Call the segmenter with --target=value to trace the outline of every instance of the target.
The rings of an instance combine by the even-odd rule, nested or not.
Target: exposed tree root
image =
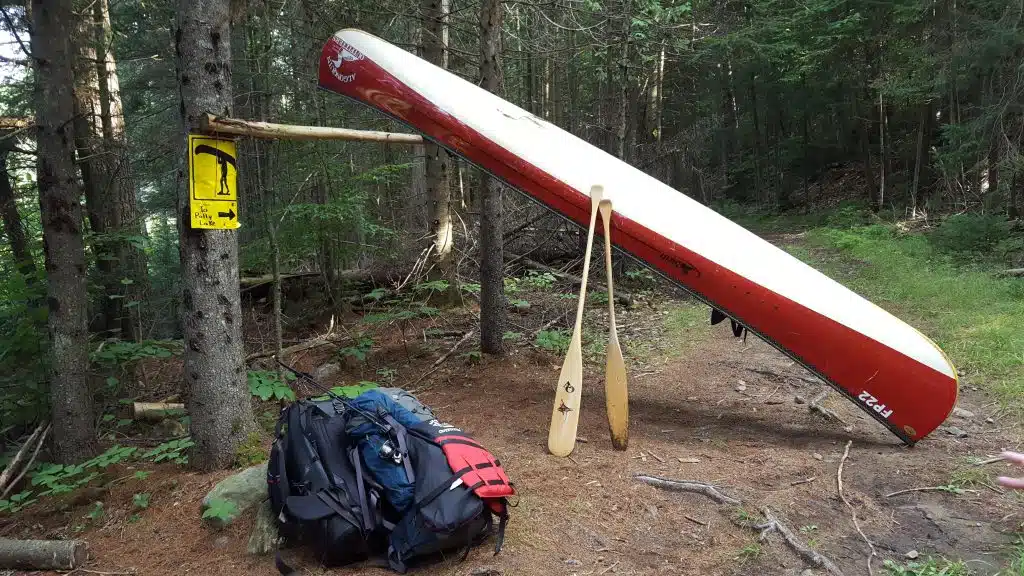
[[[767,522],[752,527],[760,532],[759,540],[764,541],[771,532],[777,532],[791,549],[805,562],[813,566],[824,569],[835,576],[843,576],[842,572],[831,560],[810,548],[799,540],[786,525],[779,521],[768,507],[764,506],[760,510]]]
[[[725,495],[720,492],[712,485],[699,482],[674,480],[643,474],[635,474],[634,478],[640,481],[656,487],[672,491],[691,492],[701,494],[721,504],[722,503],[734,505],[741,505],[740,501]]]
[[[873,576],[872,560],[877,554],[876,550],[873,544],[860,527],[857,517],[856,511],[846,498],[843,491],[842,474],[845,463],[849,456],[849,452],[852,444],[852,440],[847,442],[846,446],[837,471],[837,485],[838,493],[842,500],[851,511],[852,519],[856,529],[860,535],[869,547],[870,553],[867,559],[867,566],[869,575]]]

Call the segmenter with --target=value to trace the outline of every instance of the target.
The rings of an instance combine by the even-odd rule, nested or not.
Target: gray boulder
[[[225,500],[229,504],[226,508],[231,510],[231,514],[205,518],[204,520],[217,529],[228,525],[251,508],[259,504],[268,498],[266,475],[267,471],[267,463],[262,463],[246,469],[221,481],[202,499],[202,512],[206,513],[216,501],[220,507]]]

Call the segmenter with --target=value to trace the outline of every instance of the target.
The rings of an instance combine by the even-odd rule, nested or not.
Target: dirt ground
[[[367,378],[377,366],[397,366],[394,385],[410,387],[445,420],[459,424],[499,456],[519,491],[501,554],[493,557],[493,541],[474,549],[463,563],[452,560],[422,567],[412,573],[463,576],[486,566],[506,576],[574,575],[789,575],[826,574],[804,563],[774,532],[761,542],[757,530],[743,524],[759,523],[765,505],[803,542],[834,561],[846,575],[867,574],[868,546],[854,525],[853,512],[878,553],[872,562],[875,574],[885,574],[881,560],[931,555],[965,559],[977,574],[994,574],[1004,566],[1024,517],[1017,493],[1002,494],[992,479],[1009,471],[1003,462],[974,467],[972,459],[985,459],[1021,444],[1019,424],[1001,420],[995,403],[964,379],[960,406],[973,414],[948,420],[957,430],[940,429],[913,448],[906,447],[851,402],[832,392],[824,403],[842,418],[843,424],[811,412],[805,403],[822,389],[807,372],[752,335],[744,342],[733,337],[726,324],[710,328],[704,306],[670,301],[617,311],[630,371],[630,440],[625,453],[611,449],[604,410],[602,353],[587,364],[577,447],[570,458],[556,458],[546,452],[547,427],[560,356],[521,345],[503,359],[482,358],[475,366],[458,353],[412,387],[434,361],[459,339],[458,334],[429,346],[398,344],[375,354],[372,367],[345,366],[331,383]],[[84,537],[92,550],[91,573],[277,575],[272,557],[250,557],[245,552],[252,512],[220,533],[200,523],[199,500],[227,472],[202,476],[164,464],[146,480],[117,483],[104,493],[80,495],[59,510],[54,506],[30,509],[16,518],[0,519],[0,537]],[[637,481],[638,473],[710,483],[743,505],[719,504],[700,494],[669,492]],[[108,514],[102,525],[71,533],[93,498],[103,498]],[[133,492],[150,491],[151,505],[136,522],[127,522]],[[324,573],[300,551],[284,550],[284,558],[303,566],[304,574]],[[897,490],[948,485],[955,482],[967,492],[928,491],[886,497]],[[843,470],[844,493],[853,510],[842,501],[837,490],[837,470],[847,442],[852,442]],[[331,570],[331,574],[391,575],[372,566]],[[326,353],[313,352],[295,360],[306,369],[324,362]],[[588,322],[603,322],[604,311],[597,305],[588,312]]]

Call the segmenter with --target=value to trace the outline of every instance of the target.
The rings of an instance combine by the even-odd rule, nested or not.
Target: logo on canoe
[[[691,264],[685,261],[679,259],[674,256],[664,253],[660,254],[660,258],[671,264],[673,266],[681,271],[684,275],[688,275],[694,273],[696,277],[700,277],[701,275],[699,270]]]
[[[348,74],[344,73],[343,68],[346,62],[353,62],[365,59],[363,54],[346,42],[342,40],[336,39],[335,47],[337,51],[333,58],[328,56],[327,62],[331,73],[335,78],[344,83],[352,82],[356,76],[355,71]]]

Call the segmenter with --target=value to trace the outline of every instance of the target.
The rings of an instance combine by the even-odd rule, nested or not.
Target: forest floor
[[[410,388],[443,419],[465,428],[500,458],[519,491],[501,554],[493,557],[491,541],[472,550],[465,561],[446,561],[420,568],[413,573],[464,576],[491,568],[506,576],[644,574],[713,575],[799,575],[827,573],[806,564],[773,532],[763,541],[752,525],[760,523],[765,505],[807,546],[833,560],[845,574],[868,574],[869,538],[878,554],[872,560],[873,573],[927,575],[927,566],[947,566],[949,576],[968,573],[938,559],[963,560],[974,574],[1008,574],[1011,561],[1020,557],[1024,502],[1016,492],[1005,493],[994,484],[995,475],[1015,472],[1001,462],[975,465],[1021,443],[1019,421],[1001,415],[996,399],[964,379],[958,406],[964,410],[919,444],[909,449],[849,401],[832,391],[823,403],[845,422],[825,419],[805,404],[823,388],[807,371],[752,335],[744,342],[733,337],[727,326],[708,327],[709,308],[669,292],[658,292],[616,312],[630,374],[630,438],[627,452],[613,451],[608,438],[603,391],[603,344],[607,315],[602,304],[587,307],[589,340],[578,445],[570,458],[555,458],[546,452],[547,426],[561,355],[519,344],[504,358],[478,357],[467,343],[434,372],[422,377],[475,323],[472,306],[410,323],[404,334],[423,336],[381,339],[365,362],[343,362],[329,384],[387,377],[394,385]],[[172,464],[160,464],[145,481],[125,481],[56,505],[39,505],[0,522],[0,537],[80,537],[90,542],[92,574],[277,574],[272,558],[247,556],[246,543],[253,511],[218,533],[200,521],[200,500],[213,485],[231,472],[197,475]],[[710,483],[742,505],[717,504],[701,494],[669,492],[637,481],[637,473]],[[530,312],[510,317],[528,336],[553,317],[532,294]],[[307,371],[335,359],[328,348],[302,353],[292,361]],[[298,549],[282,552],[309,574],[324,573]],[[129,522],[133,493],[148,491],[150,506]],[[100,523],[82,520],[94,499],[104,501],[106,514]],[[377,567],[334,569],[331,574],[392,574]],[[836,480],[845,449],[850,451],[842,467],[843,502]],[[569,312],[576,301],[559,297],[561,313]],[[442,338],[429,338],[426,326],[444,329]],[[934,488],[888,497],[891,492],[926,487]],[[886,558],[905,568],[882,568]]]

